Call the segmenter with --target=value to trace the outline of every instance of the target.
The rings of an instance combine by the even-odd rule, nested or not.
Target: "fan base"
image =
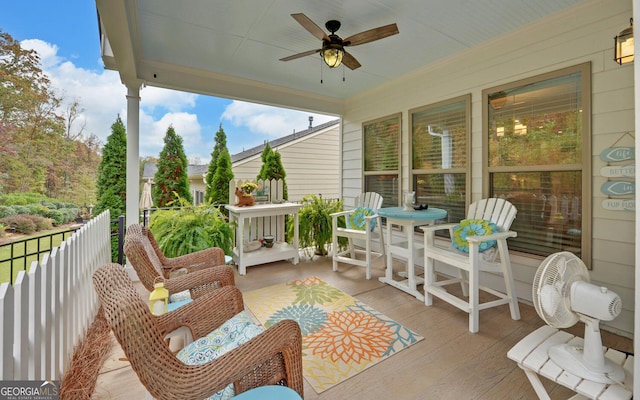
[[[568,372],[581,378],[600,383],[609,384],[617,384],[622,383],[625,379],[625,373],[622,367],[603,357],[603,361],[601,365],[591,365],[585,360],[582,348],[565,344],[549,347],[549,356],[552,361]]]

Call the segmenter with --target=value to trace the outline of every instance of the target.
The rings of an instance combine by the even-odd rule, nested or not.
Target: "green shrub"
[[[33,203],[38,203],[49,199],[44,195],[39,193],[12,193],[10,194],[4,194],[0,195],[0,205],[9,205],[7,206],[16,205],[25,205]]]
[[[152,214],[149,226],[161,249],[167,257],[175,257],[213,247],[220,247],[227,255],[231,254],[233,244],[234,230],[218,207],[206,203],[198,206],[166,210],[158,210]]]
[[[9,206],[0,206],[0,218],[4,218],[10,216],[12,216],[17,214],[13,208]]]
[[[28,214],[29,212],[29,208],[24,205],[15,205],[11,206],[14,211],[15,215]]]
[[[0,238],[5,237],[6,235],[6,231],[9,227],[3,224],[0,224]]]
[[[52,220],[54,225],[59,225],[63,224],[67,221],[67,217],[64,211],[64,210],[53,209],[49,209],[47,213],[46,212],[45,217],[50,219]]]
[[[49,210],[47,207],[39,203],[34,203],[23,206],[28,210],[26,214],[42,216],[46,216],[46,215]]]
[[[15,229],[16,232],[24,234],[31,234],[37,231],[52,229],[51,220],[40,216],[25,214],[20,214],[18,215],[10,216],[0,219],[0,224],[10,227]]]

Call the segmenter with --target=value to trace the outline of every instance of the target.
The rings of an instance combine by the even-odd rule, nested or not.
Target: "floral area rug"
[[[302,280],[297,280],[252,291],[243,294],[245,304],[266,329],[283,319],[292,319],[298,322],[302,332],[303,372],[306,379],[318,394],[347,379],[421,340],[422,336],[410,330],[345,293],[316,277],[309,277]]]

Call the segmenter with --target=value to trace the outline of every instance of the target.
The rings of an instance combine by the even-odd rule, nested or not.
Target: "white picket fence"
[[[91,220],[43,258],[41,263],[34,261],[28,272],[20,271],[13,286],[6,282],[0,285],[0,316],[3,324],[0,333],[0,380],[60,380],[68,366],[75,347],[83,337],[96,315],[98,304],[92,281],[92,274],[100,266],[111,261],[110,236],[110,214],[106,211]]]
[[[257,240],[269,235],[274,236],[277,242],[284,242],[286,233],[286,224],[284,214],[279,216],[257,217],[245,220],[243,236],[246,242]],[[255,193],[256,197],[256,204],[282,203],[284,194],[283,184],[283,180],[270,180],[266,181],[251,179],[242,180],[242,179],[229,181],[229,204],[233,205],[238,202],[235,192],[236,187],[240,187],[247,182],[253,182],[259,186]]]

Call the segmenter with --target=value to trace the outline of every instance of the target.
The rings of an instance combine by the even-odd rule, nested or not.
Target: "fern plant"
[[[323,256],[328,255],[328,246],[332,241],[332,219],[330,214],[342,211],[343,204],[342,200],[326,200],[319,196],[312,194],[308,194],[301,200],[303,205],[299,211],[299,244],[301,248],[306,249],[312,248],[315,254]],[[293,237],[293,221],[287,220],[288,225],[287,228],[289,237]],[[344,227],[344,220],[342,217],[339,221],[339,226]],[[344,246],[344,243],[339,244]]]
[[[219,247],[229,256],[233,248],[234,229],[233,224],[229,223],[219,207],[205,203],[194,207],[184,207],[157,211],[152,214],[149,226],[161,249],[167,257],[175,257],[212,247]]]

